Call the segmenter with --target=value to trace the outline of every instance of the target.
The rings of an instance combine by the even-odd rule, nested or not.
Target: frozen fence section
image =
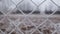
[[[60,0],[0,0],[0,34],[60,34]]]

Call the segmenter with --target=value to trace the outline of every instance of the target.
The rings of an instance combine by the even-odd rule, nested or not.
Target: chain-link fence
[[[60,0],[0,0],[0,34],[60,34]]]

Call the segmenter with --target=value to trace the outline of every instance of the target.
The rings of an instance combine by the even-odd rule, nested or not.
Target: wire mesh
[[[54,1],[56,0],[0,0],[0,34],[60,34],[60,14],[59,16],[60,12],[60,7],[59,2],[56,2],[60,0],[58,0]],[[53,4],[50,4],[51,3]],[[53,6],[52,7],[52,5],[53,5]],[[53,9],[54,8],[56,9]]]

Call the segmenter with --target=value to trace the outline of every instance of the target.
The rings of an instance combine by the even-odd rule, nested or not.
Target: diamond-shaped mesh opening
[[[0,30],[2,28],[7,28],[9,24],[10,21],[5,17],[6,18],[2,19],[1,23],[0,21],[0,28],[1,26]],[[6,19],[6,20],[5,21],[5,19]]]
[[[15,5],[16,5],[23,0],[12,0]]]
[[[49,0],[49,5],[45,5],[49,7],[46,7],[45,12],[45,14],[47,14],[51,15],[52,13],[52,15],[57,13],[57,11],[59,8],[59,7],[55,5],[55,4],[50,1]],[[58,8],[58,9],[57,10],[57,8]]]
[[[18,20],[19,17],[15,16],[8,16],[11,21],[14,21]]]
[[[46,20],[46,18],[38,16],[36,17],[29,17],[29,18],[32,22],[34,24],[37,26],[42,23],[42,22]]]
[[[39,1],[35,0],[31,0],[32,2],[33,3],[38,6],[39,5],[46,0],[37,0]]]
[[[12,14],[22,14],[21,11],[20,11],[16,8],[15,8],[9,13]]]
[[[34,31],[35,27],[29,20],[25,20],[25,18],[19,26],[20,30],[24,33],[28,33]]]
[[[1,4],[0,8],[0,12],[1,11],[5,14],[7,14],[9,12],[11,12],[9,11],[15,7],[15,6],[12,2],[11,0],[3,0],[5,1],[2,0],[0,6]]]
[[[15,11],[17,12],[12,12],[12,14],[20,14],[22,13],[18,10]]]
[[[8,34],[16,27],[12,24],[10,24],[8,28],[4,29],[0,29],[4,31],[2,32],[5,32],[5,34]]]
[[[14,30],[15,26],[12,24],[11,24],[7,17],[3,17],[5,18],[0,22],[0,27],[1,31],[5,32],[7,34],[12,31],[13,28]]]
[[[60,34],[60,0],[0,0],[0,34]]]
[[[55,30],[55,25],[52,21],[52,24],[50,21],[46,21],[45,23],[38,27],[39,31],[42,32],[44,33],[42,34],[52,34],[56,29]]]
[[[56,0],[51,0],[55,5],[60,6],[60,4],[59,0],[58,1]]]
[[[27,14],[31,13],[36,6],[30,1],[29,0],[27,1],[23,1],[23,2],[18,4],[17,7],[21,12],[22,10],[22,13]],[[33,7],[30,7],[31,6]]]
[[[29,33],[30,34],[32,33],[30,32],[33,32],[35,28],[33,25],[27,26],[23,24],[20,24],[19,27],[21,31],[25,34]]]

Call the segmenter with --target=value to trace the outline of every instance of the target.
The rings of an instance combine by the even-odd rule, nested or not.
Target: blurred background
[[[60,0],[0,0],[0,34],[60,34]]]
[[[35,0],[0,0],[0,14],[2,12],[6,14],[6,13],[11,12],[17,11],[15,12],[17,13],[25,12],[23,13],[28,14],[32,12],[32,14],[50,14],[54,12],[56,12],[53,14],[60,14],[60,0],[37,0],[39,1]],[[21,11],[22,12],[20,12],[20,11]]]

